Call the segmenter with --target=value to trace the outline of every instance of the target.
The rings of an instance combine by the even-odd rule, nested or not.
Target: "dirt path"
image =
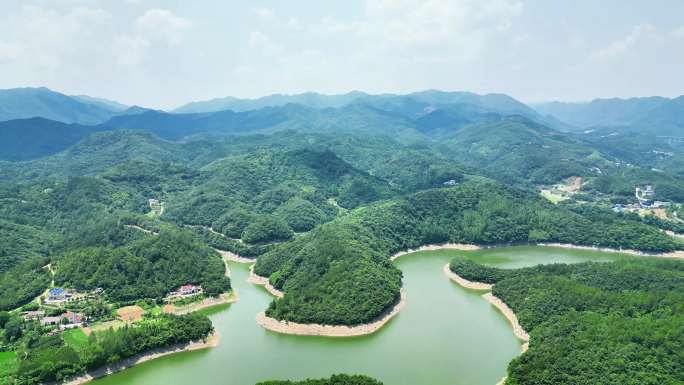
[[[211,227],[202,226],[204,229],[214,234],[229,240],[235,241],[241,244],[244,244],[244,241],[241,239],[237,238],[233,238],[229,237],[222,233],[216,231]]]
[[[145,232],[145,233],[153,235],[159,235],[159,233],[141,227],[137,225],[123,225],[126,227],[138,230],[139,231]]]

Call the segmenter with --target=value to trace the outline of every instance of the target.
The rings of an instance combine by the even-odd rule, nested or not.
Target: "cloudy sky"
[[[109,98],[128,103],[169,109],[189,101],[223,96],[256,97],[267,94],[312,91],[334,94],[358,89],[372,93],[391,92],[402,93],[426,89],[461,90],[506,93],[527,102],[551,100],[585,100],[597,97],[658,95],[671,96],[684,95],[684,0],[585,0],[563,1],[537,0],[291,0],[287,1],[175,0],[1,0],[0,5],[0,88],[43,85],[68,94],[85,94]]]

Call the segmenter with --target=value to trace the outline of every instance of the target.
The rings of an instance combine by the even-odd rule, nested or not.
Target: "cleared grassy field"
[[[9,379],[9,374],[16,372],[18,366],[18,362],[16,352],[11,351],[9,352],[0,352],[0,385],[10,384]]]
[[[67,330],[62,333],[62,336],[66,344],[78,351],[81,348],[87,345],[88,341],[88,337],[82,329],[79,328]]]

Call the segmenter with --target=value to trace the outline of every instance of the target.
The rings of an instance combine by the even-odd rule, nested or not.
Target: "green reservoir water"
[[[247,283],[248,266],[230,263],[233,287],[239,292],[239,302],[214,313],[211,318],[222,339],[216,348],[167,356],[93,382],[97,385],[249,385],[268,379],[294,379],[326,377],[334,373],[354,373],[370,375],[390,385],[494,385],[504,376],[508,362],[520,353],[520,345],[506,319],[492,306],[480,297],[481,293],[464,289],[450,281],[442,272],[443,266],[455,255],[466,255],[485,264],[511,268],[556,262],[575,263],[589,260],[606,261],[628,257],[617,254],[545,247],[524,246],[491,249],[468,252],[448,250],[415,253],[401,258],[395,262],[403,272],[407,301],[402,311],[381,330],[370,336],[346,338],[309,337],[282,335],[264,330],[255,323],[255,315],[267,307],[272,298],[263,288]]]

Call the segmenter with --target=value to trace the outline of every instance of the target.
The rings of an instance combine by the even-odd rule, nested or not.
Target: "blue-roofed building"
[[[63,295],[66,293],[64,289],[60,288],[53,288],[49,290],[49,295],[54,296]]]
[[[65,289],[61,288],[53,288],[48,291],[46,300],[44,301],[47,303],[62,303],[68,300],[70,296],[70,295]]]

